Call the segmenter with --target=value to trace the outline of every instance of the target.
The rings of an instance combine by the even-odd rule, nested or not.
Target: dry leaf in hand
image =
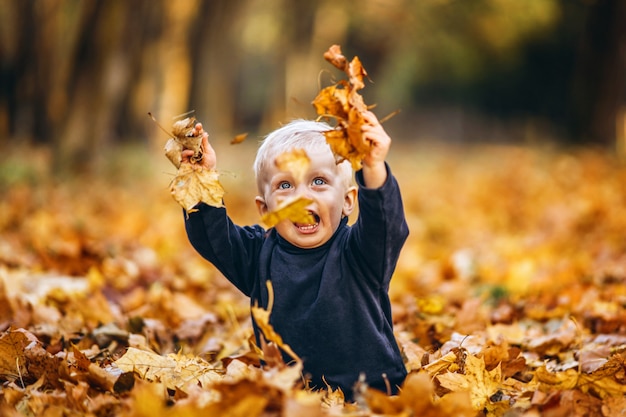
[[[222,207],[222,200],[224,193],[223,188],[219,182],[219,173],[215,170],[208,170],[196,164],[201,161],[203,156],[202,139],[205,131],[199,127],[197,121],[193,116],[174,122],[172,133],[174,137],[169,139],[164,148],[166,156],[178,169],[177,173],[170,183],[170,191],[174,199],[189,213],[194,211],[193,207],[202,202],[215,207]],[[182,150],[191,150],[195,153],[189,159],[190,163],[182,163]],[[156,122],[152,114],[148,113],[151,118]],[[161,129],[168,133],[164,128],[159,125]]]
[[[344,119],[348,119],[349,103],[348,105],[349,84],[344,80],[340,80],[337,84],[326,87],[320,91],[312,103],[318,115],[322,117],[328,117]]]
[[[223,207],[222,201],[224,193],[224,189],[219,182],[219,173],[215,170],[200,169],[194,168],[193,164],[185,163],[180,166],[177,174],[173,179],[170,185],[170,191],[174,199],[189,213],[194,211],[193,207],[202,202],[214,207]]]
[[[340,70],[344,71],[346,70],[347,62],[346,58],[342,55],[340,46],[335,44],[330,47],[323,55],[324,58]]]
[[[280,204],[278,208],[263,215],[261,220],[269,228],[273,227],[280,222],[284,220],[288,220],[294,223],[309,224],[315,224],[315,219],[306,208],[314,202],[310,199],[298,195],[297,197],[285,200]]]
[[[338,45],[333,45],[324,54],[325,59],[347,74],[349,81],[341,80],[334,85],[322,89],[312,103],[319,117],[331,118],[335,120],[337,125],[334,130],[324,132],[331,149],[339,161],[346,160],[350,161],[355,170],[361,169],[361,160],[369,153],[370,143],[363,137],[362,130],[364,120],[362,114],[369,109],[358,91],[365,86],[363,79],[368,75],[357,56],[349,64]]]
[[[304,177],[310,165],[310,160],[305,150],[303,149],[295,149],[289,152],[285,152],[277,156],[275,160],[275,164],[278,169],[282,171],[287,171],[291,173],[296,181],[300,182],[304,180]]]
[[[193,150],[194,154],[191,158],[191,162],[199,162],[202,158],[202,153],[201,144],[203,131],[197,131],[195,128],[197,121],[194,117],[189,117],[178,121],[173,124],[173,131],[174,139],[185,149]]]
[[[174,136],[169,139],[164,148],[166,156],[178,169],[181,164],[181,154],[184,149],[191,150],[195,153],[189,160],[195,163],[202,160],[202,136],[204,132],[202,129],[198,130],[196,128],[197,120],[193,117],[188,117],[174,122],[171,133],[166,129],[160,125],[150,112],[148,114],[163,131]]]

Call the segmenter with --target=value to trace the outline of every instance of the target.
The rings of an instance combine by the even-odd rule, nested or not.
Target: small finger
[[[199,136],[203,131],[202,123],[198,122],[194,127],[194,136]]]

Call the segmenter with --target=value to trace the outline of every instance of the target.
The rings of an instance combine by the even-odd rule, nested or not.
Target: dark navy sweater
[[[313,388],[325,388],[324,380],[334,388],[341,387],[349,400],[352,396],[352,387],[363,372],[369,385],[385,391],[385,375],[393,390],[403,382],[406,372],[400,351],[393,335],[391,309],[388,293],[389,285],[400,251],[408,235],[400,192],[396,180],[388,170],[387,182],[379,189],[364,189],[361,171],[357,172],[359,217],[351,227],[344,218],[330,240],[318,248],[302,249],[292,245],[276,233],[275,229],[266,230],[259,225],[240,227],[232,222],[224,209],[200,204],[197,212],[190,213],[186,221],[187,234],[194,248],[251,300],[251,304],[267,308],[268,300],[266,280],[270,280],[274,291],[274,303],[269,320],[275,330],[303,361],[305,375],[310,376]]]

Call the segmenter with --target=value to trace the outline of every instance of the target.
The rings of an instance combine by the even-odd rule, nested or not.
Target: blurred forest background
[[[338,75],[321,56],[331,44],[340,44],[347,58],[359,55],[372,81],[363,91],[367,104],[376,104],[379,117],[397,110],[401,111],[388,125],[395,139],[407,141],[429,140],[455,142],[500,141],[528,143],[548,138],[569,143],[591,143],[611,147],[624,141],[626,82],[626,1],[616,0],[323,0],[305,2],[284,0],[0,0],[0,150],[4,155],[19,144],[48,149],[55,171],[81,172],[92,166],[102,151],[114,145],[133,143],[159,150],[166,139],[146,114],[151,111],[166,128],[175,116],[193,109],[212,137],[231,137],[245,131],[258,138],[292,117],[315,117],[310,101]]]

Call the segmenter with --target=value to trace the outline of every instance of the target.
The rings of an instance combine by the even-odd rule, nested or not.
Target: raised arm
[[[369,140],[372,146],[370,152],[362,161],[363,168],[362,169],[364,184],[366,188],[380,188],[385,182],[387,178],[387,170],[385,165],[385,161],[391,144],[391,139],[378,120],[374,113],[368,111],[363,113],[364,118],[366,123],[362,127],[363,134],[366,140]]]

